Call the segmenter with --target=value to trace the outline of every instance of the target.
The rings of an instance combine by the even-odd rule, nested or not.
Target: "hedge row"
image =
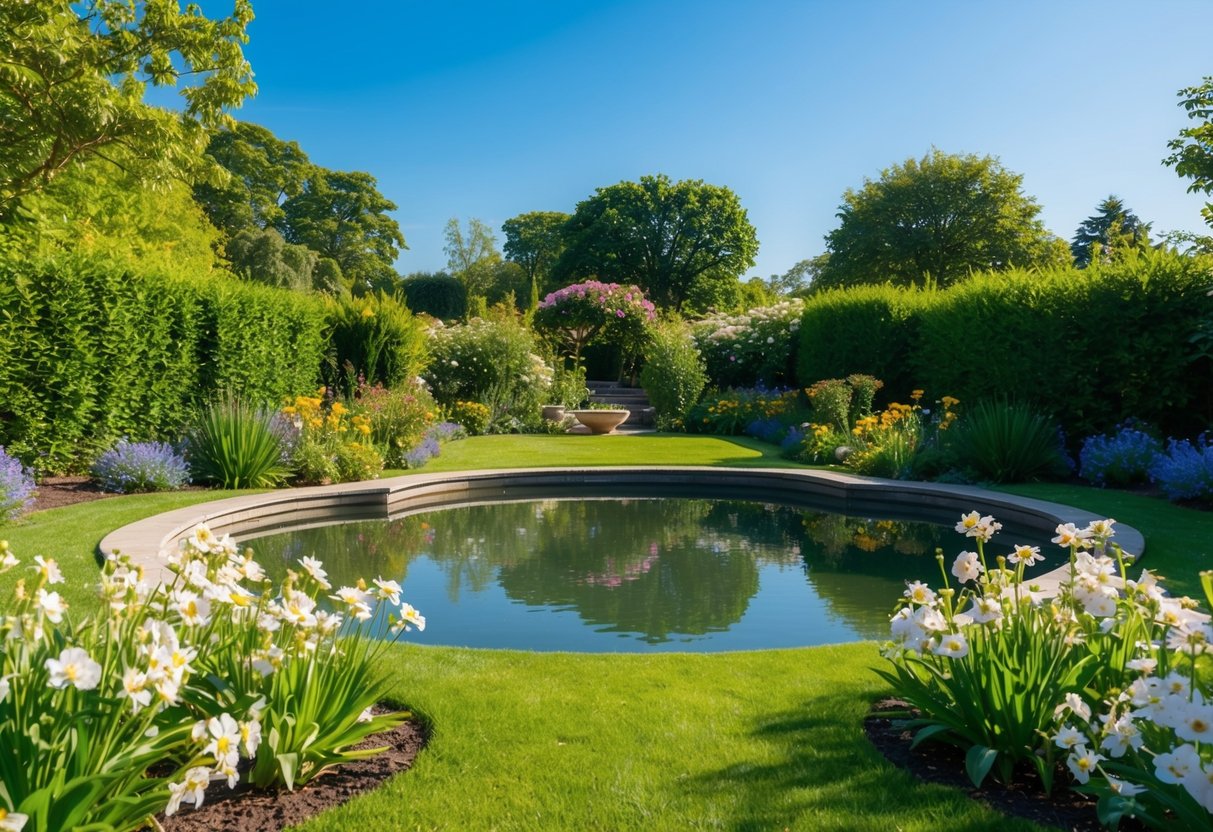
[[[218,277],[192,280],[177,276],[134,274],[122,266],[82,257],[66,257],[34,262],[0,260],[0,444],[42,472],[60,472],[85,464],[116,439],[174,438],[196,405],[222,389],[267,404],[315,387],[325,348],[325,304],[318,298]]]
[[[1019,271],[977,276],[943,291],[914,291],[882,286],[827,292],[808,301],[802,322],[798,374],[802,384],[855,372],[870,373],[887,381],[886,397],[904,401],[912,388],[925,388],[929,400],[946,394],[971,402],[1009,393],[1056,415],[1074,440],[1103,431],[1128,418],[1144,419],[1166,433],[1192,435],[1213,424],[1213,260],[1151,251],[1116,264],[1083,270],[1063,269],[1041,273]]]

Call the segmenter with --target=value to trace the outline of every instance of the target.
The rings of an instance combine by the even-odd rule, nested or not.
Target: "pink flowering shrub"
[[[638,348],[645,335],[648,325],[656,319],[656,309],[639,287],[593,280],[568,286],[547,295],[537,308],[533,321],[536,328],[555,336],[576,360],[584,347],[593,341],[609,341],[621,344],[626,351]]]

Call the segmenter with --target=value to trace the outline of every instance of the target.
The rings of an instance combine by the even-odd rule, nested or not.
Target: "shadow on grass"
[[[744,832],[775,829],[872,830],[879,832],[914,829],[947,829],[951,832],[983,832],[987,830],[1034,830],[1040,827],[1010,818],[999,819],[957,790],[921,783],[888,763],[868,741],[856,712],[857,700],[853,690],[809,699],[801,709],[772,715],[757,724],[750,735],[770,746],[762,762],[735,764],[694,779],[689,786],[696,794],[720,796],[721,791],[731,794],[734,818],[725,818],[724,828]]]

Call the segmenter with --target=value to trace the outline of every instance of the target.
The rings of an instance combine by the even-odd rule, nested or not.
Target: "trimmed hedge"
[[[886,381],[888,397],[904,400],[915,387],[924,388],[930,398],[952,394],[964,404],[1011,394],[1056,416],[1073,439],[1103,432],[1131,416],[1157,425],[1166,433],[1189,435],[1209,427],[1213,419],[1213,362],[1198,336],[1213,318],[1213,260],[1151,251],[1108,266],[1035,272],[1018,271],[979,275],[940,292],[916,292],[880,286],[834,291],[810,299],[803,318],[799,372],[802,384],[855,372],[870,373]]]
[[[286,396],[315,388],[324,348],[325,305],[319,298],[218,277],[197,278],[133,273],[118,263],[82,255],[33,261],[0,260],[0,443],[42,473],[82,469],[121,436],[134,441],[176,438],[197,404],[225,389],[251,402],[276,405]]]
[[[398,285],[410,310],[416,313],[424,313],[446,321],[464,318],[468,309],[468,300],[466,288],[457,278],[441,273],[419,274],[408,277]]]
[[[359,378],[368,385],[380,384],[390,387],[412,382],[425,368],[428,357],[427,333],[424,325],[400,302],[390,295],[381,293],[362,297],[329,301],[327,339],[330,343],[328,357],[322,369],[323,379],[328,387],[351,396],[357,387]]]

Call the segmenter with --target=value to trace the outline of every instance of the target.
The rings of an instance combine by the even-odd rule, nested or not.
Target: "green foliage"
[[[826,236],[829,255],[813,284],[816,289],[888,282],[901,286],[950,285],[977,271],[1059,265],[1070,262],[1065,245],[1047,232],[1037,217],[1041,206],[1021,191],[1022,176],[1005,170],[996,158],[947,154],[935,149],[920,160],[911,159],[883,171],[878,181],[866,180],[860,191],[846,190],[839,213],[841,225]]]
[[[96,258],[68,256],[34,260],[0,259],[0,443],[43,472],[83,468],[121,436],[134,441],[176,437],[194,408],[221,390],[229,390],[251,403],[269,404],[314,386],[323,350],[324,304],[304,296],[221,278],[204,279],[127,271],[122,265]]]
[[[979,478],[997,483],[1019,482],[1054,476],[1064,476],[1070,468],[1061,445],[1061,438],[1056,422],[1024,403],[1005,399],[982,401],[968,407],[951,434],[951,449],[961,469],[975,473]]]
[[[587,281],[568,286],[547,295],[537,308],[532,319],[533,326],[563,348],[574,362],[580,362],[583,349],[591,343],[606,343],[619,347],[626,356],[639,352],[646,338],[649,323],[655,319],[655,307],[637,286]]]
[[[757,235],[736,195],[727,188],[690,179],[675,183],[662,174],[597,189],[595,194],[580,203],[564,228],[566,248],[554,269],[556,280],[566,282],[596,276],[607,282],[636,282],[658,305],[679,310],[697,283],[718,281],[733,282],[753,264],[758,247]]]
[[[801,384],[806,386],[823,378],[842,378],[855,373],[867,374],[884,380],[894,396],[907,396],[917,381],[907,360],[916,341],[917,311],[934,294],[912,289],[904,290],[886,286],[859,286],[852,289],[815,294],[807,299],[801,321],[797,371]]]
[[[330,302],[327,333],[330,352],[323,368],[323,374],[326,385],[345,394],[352,394],[360,379],[369,384],[380,383],[389,387],[410,383],[421,374],[427,359],[427,340],[424,326],[406,307],[391,296],[379,294]]]
[[[1151,224],[1142,222],[1137,216],[1127,209],[1122,201],[1114,196],[1110,196],[1098,205],[1098,213],[1084,221],[1079,227],[1071,243],[1071,252],[1074,258],[1074,264],[1079,268],[1085,268],[1094,260],[1105,263],[1121,258],[1131,251],[1147,248],[1150,244],[1149,235]]]
[[[461,229],[458,218],[450,218],[444,232],[446,243],[444,250],[448,256],[448,270],[464,287],[468,295],[489,295],[494,287],[497,268],[501,262],[501,256],[496,247],[496,239],[488,225],[476,218],[469,219],[466,232]]]
[[[527,296],[542,297],[557,288],[549,279],[550,272],[564,250],[563,228],[570,215],[559,212],[534,211],[522,214],[505,221],[502,228],[506,238],[503,248],[506,257],[521,266],[528,282]]]
[[[323,259],[305,246],[287,243],[280,233],[273,229],[248,228],[236,234],[227,244],[226,251],[233,272],[246,280],[300,292],[316,291],[338,296],[349,293],[343,281],[340,268],[334,260]],[[322,262],[328,265],[322,268]]]
[[[88,0],[79,4],[60,0],[37,0],[23,3],[6,2],[0,9],[0,27],[6,34],[0,44],[0,218],[9,213],[21,196],[36,190],[73,164],[120,149],[131,158],[142,177],[163,180],[194,170],[200,143],[205,140],[204,127],[226,122],[226,111],[257,90],[242,50],[253,9],[247,0],[236,0],[231,18],[209,20],[195,6],[183,11],[177,3],[130,3],[123,0]],[[185,115],[143,104],[145,86],[175,86],[186,79],[194,82],[181,87]]]
[[[445,273],[439,272],[430,274],[418,273],[407,275],[399,285],[409,309],[418,314],[424,313],[444,321],[451,321],[463,318],[467,312],[467,290],[459,280]]]
[[[281,226],[284,220],[282,201],[300,193],[308,176],[316,170],[297,143],[282,141],[265,128],[246,122],[237,122],[212,131],[205,153],[223,171],[223,175],[211,177],[214,181],[202,181],[194,186],[195,197],[213,224],[231,237],[251,229],[267,229]]]
[[[688,432],[740,436],[751,423],[757,420],[778,418],[794,411],[800,404],[798,391],[770,391],[759,389],[729,389],[723,391],[713,390],[703,395],[699,402],[689,409],[685,426]]]
[[[1164,164],[1173,167],[1178,175],[1192,180],[1187,191],[1213,194],[1213,76],[1205,76],[1200,85],[1182,89],[1177,93],[1181,99],[1180,104],[1196,124],[1181,130],[1178,137],[1168,142],[1168,146],[1172,153],[1164,160]],[[1213,227],[1213,203],[1207,203],[1202,210],[1206,223]]]
[[[697,402],[708,380],[703,360],[687,326],[679,322],[669,322],[654,327],[651,331],[645,355],[645,363],[640,375],[640,382],[657,413],[657,423],[660,430],[681,427],[689,411]]]
[[[813,383],[806,390],[809,402],[812,421],[816,424],[828,426],[832,430],[847,432],[853,424],[851,417],[854,389],[844,379],[825,379]]]
[[[376,179],[370,173],[333,171],[317,167],[312,170],[299,193],[287,199],[282,205],[281,231],[288,242],[302,245],[337,263],[346,281],[357,294],[380,285],[385,278],[394,278],[394,262],[405,242],[398,223],[388,214],[398,207],[378,191]]]
[[[251,405],[231,396],[223,396],[203,409],[186,434],[186,453],[193,479],[197,481],[216,484],[224,488],[263,488],[280,486],[292,473],[284,463],[284,438],[287,428],[286,423],[277,418],[275,411],[264,407]]]
[[[40,252],[46,255],[71,252],[120,260],[143,272],[151,270],[203,276],[214,271],[221,236],[191,198],[189,188],[178,180],[167,180],[151,188],[130,170],[130,160],[118,154],[121,165],[100,158],[72,165],[40,191],[22,198],[20,207],[3,231],[10,244],[29,253]]]
[[[566,365],[563,359],[556,357],[549,361],[552,367],[552,379],[545,404],[556,404],[563,405],[568,408],[576,408],[588,399],[589,393],[586,381],[587,377],[585,366],[575,365],[571,368]]]
[[[389,389],[380,385],[360,384],[351,407],[354,413],[369,418],[374,443],[384,450],[384,465],[389,468],[406,468],[405,455],[419,443],[436,419],[438,407],[429,391],[413,378],[405,383]]]

